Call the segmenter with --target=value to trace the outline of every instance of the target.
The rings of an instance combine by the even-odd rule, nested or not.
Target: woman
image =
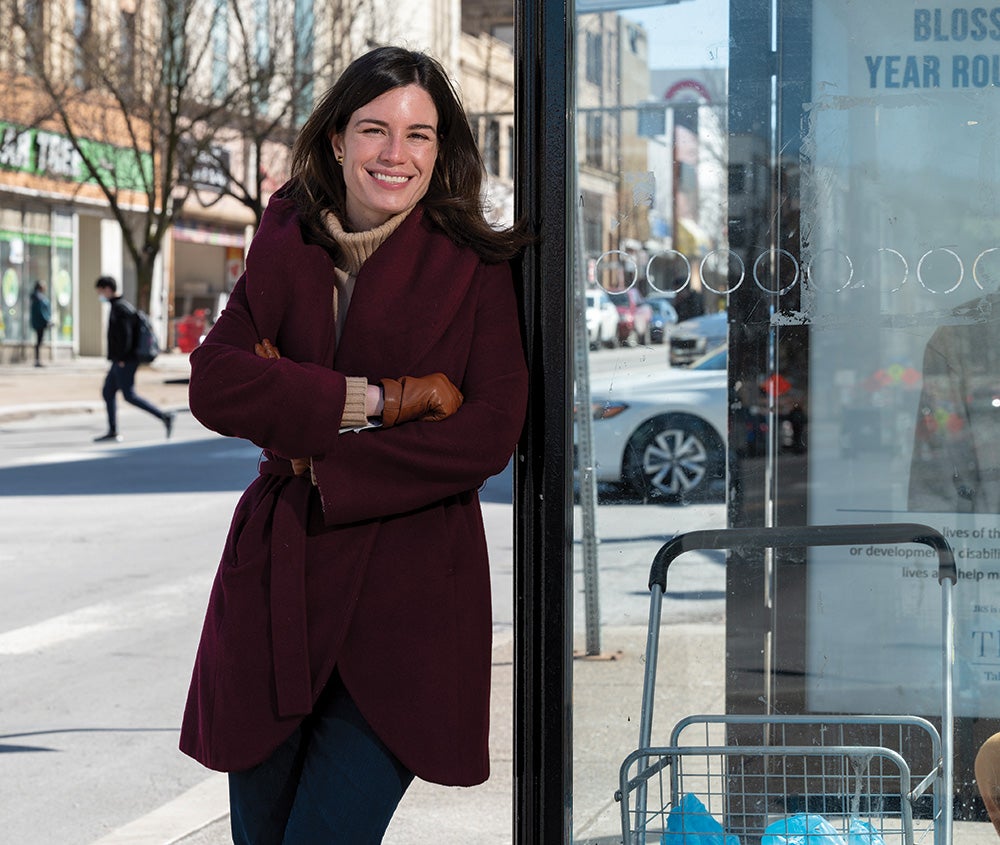
[[[319,103],[295,143],[290,181],[272,199],[248,254],[246,272],[205,342],[191,355],[190,409],[203,424],[223,434],[249,439],[264,449],[259,474],[237,506],[210,601],[182,728],[181,749],[207,766],[229,772],[232,821],[236,843],[378,843],[412,776],[444,784],[471,785],[486,780],[492,623],[488,563],[477,488],[506,465],[523,425],[527,380],[509,263],[528,240],[521,229],[491,230],[480,209],[483,166],[463,110],[441,66],[421,53],[382,47],[356,60]]]

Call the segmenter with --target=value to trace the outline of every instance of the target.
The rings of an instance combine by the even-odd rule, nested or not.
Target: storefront
[[[121,230],[111,214],[108,205],[69,138],[59,133],[0,120],[0,361],[29,361],[35,340],[30,323],[30,298],[37,282],[43,285],[51,306],[51,326],[45,336],[44,358],[103,354],[103,331],[100,310],[92,293],[93,280],[104,272],[116,276],[126,296],[135,300],[135,274],[124,254]],[[90,151],[115,169],[118,187],[124,191],[140,187],[133,152],[101,142],[82,139]],[[151,311],[155,319],[161,317],[157,298]],[[148,155],[140,166],[150,166]],[[161,288],[158,277],[153,289]]]
[[[245,249],[248,239],[243,228],[186,219],[177,222],[172,229],[173,259],[173,308],[174,322],[173,345],[184,352],[190,352],[224,307],[230,292],[243,271]],[[189,328],[198,333],[195,338]]]
[[[44,204],[36,203],[33,211],[24,206],[20,208],[0,208],[0,287],[3,309],[0,313],[0,337],[5,348],[19,348],[21,357],[26,355],[25,348],[36,343],[30,321],[30,301],[36,283],[41,283],[51,306],[51,326],[45,340],[50,347],[50,355],[58,354],[56,349],[73,350],[76,334],[76,287],[73,274],[76,251],[76,232],[74,215],[64,210],[46,208]]]
[[[536,221],[542,238],[525,263],[526,344],[537,381],[516,474],[518,553],[516,824],[519,842],[615,841],[614,772],[603,805],[579,785],[594,777],[593,737],[574,734],[573,708],[598,693],[580,684],[574,664],[596,628],[600,655],[614,655],[619,633],[645,624],[626,586],[643,595],[653,553],[671,536],[693,530],[919,523],[948,538],[954,550],[954,724],[942,725],[942,593],[932,549],[862,540],[840,546],[726,550],[693,556],[694,587],[669,586],[659,638],[680,653],[696,648],[703,677],[718,677],[721,708],[763,722],[782,713],[925,717],[941,733],[955,731],[946,752],[954,765],[953,808],[955,844],[972,840],[985,816],[972,769],[977,750],[1000,726],[1000,485],[1000,382],[997,377],[1000,184],[1000,9],[951,4],[925,8],[895,0],[861,5],[843,0],[698,0],[637,6],[582,0],[574,8],[543,1],[525,4],[520,31],[520,210]],[[665,347],[580,353],[576,323],[593,262],[605,262],[645,296],[696,294],[728,316],[725,380],[693,404],[671,376]],[[802,810],[840,814],[861,781],[849,776],[839,794],[768,796],[767,821]],[[711,79],[705,90],[665,98],[663,79]],[[678,715],[670,677],[657,692],[657,712]],[[630,753],[609,741],[602,762]],[[649,414],[631,427],[623,422],[648,404]],[[872,745],[863,729],[851,741]],[[854,815],[873,811],[861,798]],[[803,728],[801,744],[819,742]]]

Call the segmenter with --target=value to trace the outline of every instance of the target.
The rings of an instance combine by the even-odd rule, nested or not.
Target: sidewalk
[[[614,800],[620,762],[637,745],[646,627],[606,628],[604,639],[618,650],[609,658],[574,661],[575,687],[587,693],[574,701],[574,762],[573,807],[575,845],[616,845],[621,842],[619,806]],[[485,784],[472,788],[448,788],[415,781],[404,797],[383,840],[384,845],[509,845],[512,841],[513,739],[513,643],[509,638],[494,649],[491,727],[491,777]],[[679,684],[658,702],[662,724],[675,720],[672,714],[704,709],[707,702],[694,700],[705,693],[704,676]],[[230,842],[227,816],[176,841],[176,845],[223,845]],[[716,626],[684,625],[693,656],[721,646],[722,630]],[[722,681],[723,669],[721,660],[712,670]]]
[[[0,365],[0,421],[29,418],[40,413],[64,413],[75,412],[96,413],[98,426],[105,425],[104,408],[101,391],[109,363],[104,359],[96,357],[80,357],[75,359],[46,362],[43,367],[35,368],[31,362]],[[136,380],[136,391],[155,405],[174,410],[187,409],[187,380],[190,372],[187,354],[178,353],[161,354],[152,365],[139,367]]]

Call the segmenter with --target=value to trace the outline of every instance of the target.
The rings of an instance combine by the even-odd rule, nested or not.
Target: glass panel
[[[31,297],[36,282],[42,282],[51,306],[52,329],[45,335],[46,342],[73,342],[73,247],[72,218],[67,214],[32,211],[21,213],[8,211],[0,221],[0,299],[2,306],[0,317],[0,340],[21,343],[35,340],[35,335],[30,325]]]
[[[990,46],[1000,37],[995,11],[969,7],[917,8],[900,0],[863,9],[837,0],[815,0],[812,15],[812,83],[802,128],[802,230],[809,233],[802,255],[809,282],[803,315],[814,327],[810,351],[810,416],[814,419],[809,518],[811,522],[919,521],[948,535],[957,552],[960,578],[955,595],[957,812],[966,818],[982,806],[973,785],[972,765],[977,746],[1000,726],[1000,659],[996,594],[1000,501],[1000,384],[997,377],[1000,325],[992,311],[1000,291],[996,225],[998,168],[993,142],[1000,118],[992,75],[998,73],[1000,58]],[[872,712],[937,713],[940,706],[941,621],[934,611],[940,592],[931,561],[914,549],[888,550],[853,546],[854,562],[813,554],[806,603],[811,610],[806,627],[807,704],[818,709],[866,708]],[[870,571],[864,591],[831,590],[859,564]],[[821,646],[834,628],[849,633],[847,647],[835,653]],[[906,681],[898,686],[885,683],[885,666],[893,665]],[[886,641],[875,660],[867,643]]]
[[[0,234],[0,265],[3,269],[0,275],[0,302],[2,306],[0,313],[0,337],[6,341],[19,341],[24,339],[26,314],[22,304],[28,288],[24,275],[25,245],[20,233],[4,232]]]
[[[577,501],[575,516],[574,838],[598,842],[642,825],[653,842],[691,796],[743,843],[807,811],[824,816],[845,838],[870,824],[882,841],[946,841],[970,844],[992,833],[972,768],[981,744],[1000,728],[1000,613],[995,582],[1000,580],[1000,351],[995,306],[1000,290],[1000,245],[997,241],[1000,12],[952,5],[922,9],[899,0],[859,5],[849,0],[696,0],[629,8],[581,0],[575,19],[575,135],[578,212],[570,261],[575,294]],[[858,541],[812,547],[799,535],[773,547],[759,541],[687,551],[667,571],[662,617],[652,616],[662,656],[655,678],[646,654],[650,563],[670,536],[702,529],[771,530],[830,524],[853,526]],[[670,743],[673,723],[694,712],[745,713],[747,722],[703,729],[700,745],[758,745],[743,754],[638,752]],[[958,563],[957,584],[939,583],[936,550],[893,537],[892,525],[922,523],[951,541]],[[624,803],[613,801],[620,765],[632,751],[632,776],[651,763],[669,763],[662,773],[622,785]],[[946,629],[954,621],[954,724],[945,697]],[[651,733],[640,737],[644,681],[655,702]],[[908,797],[899,762],[927,781],[919,798]],[[677,772],[713,761],[721,774],[688,781]],[[843,718],[779,726],[780,713]],[[864,753],[842,756],[822,744],[832,736]],[[933,743],[941,738],[949,765],[939,766]],[[756,778],[733,780],[749,759]],[[884,776],[877,785],[868,779],[875,758]],[[814,749],[802,754],[774,750],[792,744]],[[910,719],[927,717],[928,735]]]
[[[727,367],[725,297],[725,265],[717,252],[726,246],[728,4],[723,0],[699,1],[642,8],[608,8],[608,4],[579,4],[576,20],[576,185],[579,198],[575,251],[571,257],[577,294],[576,341],[578,485],[581,497],[576,509],[575,606],[573,835],[579,842],[620,842],[622,825],[614,796],[620,764],[638,744],[649,595],[646,586],[654,552],[675,532],[726,525]],[[672,569],[663,612],[665,650],[656,692],[656,737],[663,740],[671,724],[689,712],[725,709],[725,554],[710,551],[690,553]],[[680,337],[678,322],[701,315],[709,318]],[[676,648],[694,660],[682,665],[669,656]],[[670,364],[670,355],[683,357],[683,366]]]
[[[59,242],[53,249],[53,263],[50,295],[53,326],[53,340],[69,343],[73,341],[73,289],[72,278],[73,256],[72,245]]]

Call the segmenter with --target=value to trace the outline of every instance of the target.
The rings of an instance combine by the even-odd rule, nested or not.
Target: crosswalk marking
[[[74,610],[27,626],[0,633],[0,655],[18,655],[41,652],[54,646],[92,634],[147,625],[152,621],[181,616],[191,610],[190,606],[179,599],[201,592],[206,598],[211,576],[200,574],[177,581],[129,594],[118,599],[101,602]]]
[[[170,845],[226,816],[228,812],[228,780],[224,774],[216,774],[169,802],[97,840],[91,845]]]

